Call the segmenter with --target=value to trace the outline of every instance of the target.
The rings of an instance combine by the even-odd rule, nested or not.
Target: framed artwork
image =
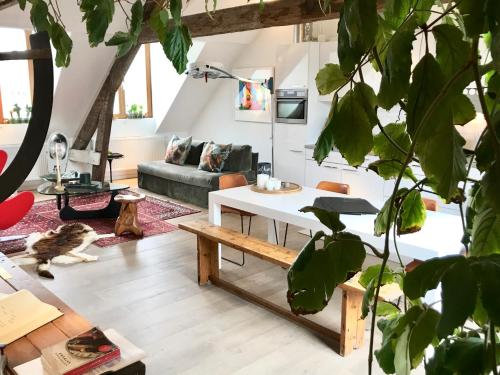
[[[259,83],[250,83],[242,81],[235,81],[234,103],[235,121],[272,123],[272,100],[271,95],[268,89]],[[236,76],[263,83],[270,78],[274,76],[274,68],[244,68],[240,69],[235,69],[231,72]]]

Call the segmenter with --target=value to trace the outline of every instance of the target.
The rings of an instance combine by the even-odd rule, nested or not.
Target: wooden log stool
[[[132,233],[138,236],[143,236],[143,230],[140,225],[138,221],[138,213],[137,204],[141,201],[145,200],[145,194],[134,195],[130,194],[126,195],[120,194],[115,197],[115,201],[121,203],[120,213],[115,225],[115,235],[119,236],[126,232]]]

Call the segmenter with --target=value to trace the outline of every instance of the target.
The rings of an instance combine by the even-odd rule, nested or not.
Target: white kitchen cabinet
[[[277,87],[279,89],[308,88],[309,72],[309,53],[310,43],[300,43],[296,44],[278,46],[275,72]]]
[[[309,187],[316,187],[319,182],[323,181],[342,182],[342,172],[339,164],[325,162],[324,161],[320,167],[315,160],[306,160],[305,185]]]
[[[304,141],[306,138],[307,128],[301,125],[281,124],[275,124],[274,143],[274,159],[275,163],[274,172],[275,176],[283,181],[292,182],[302,185],[305,183],[305,154]]]

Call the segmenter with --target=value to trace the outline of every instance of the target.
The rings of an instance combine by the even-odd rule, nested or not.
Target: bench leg
[[[361,317],[362,312],[361,311],[363,294],[359,292],[349,291],[344,290],[342,298],[341,330],[340,345],[340,355],[344,356],[349,354],[355,349],[360,348],[363,344],[363,339],[365,327],[365,321]]]
[[[207,284],[210,278],[218,278],[219,272],[218,247],[218,243],[212,241],[203,237],[198,237],[197,241],[198,253],[198,281],[199,285],[203,285]]]

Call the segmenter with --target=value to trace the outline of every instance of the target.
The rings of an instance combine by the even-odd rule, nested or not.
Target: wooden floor
[[[173,232],[105,248],[92,247],[88,252],[100,257],[98,262],[66,266],[54,265],[50,268],[56,279],[52,281],[43,280],[44,285],[77,311],[102,328],[115,328],[147,352],[146,365],[148,374],[156,375],[175,374],[321,374],[350,375],[367,373],[367,346],[343,359],[323,341],[309,331],[213,286],[199,287],[196,280],[196,240],[194,235],[179,230]],[[247,255],[247,265],[242,268],[223,262],[223,277],[286,307],[286,271]],[[336,292],[328,308],[313,318],[338,330],[340,321],[339,304],[340,293]],[[308,239],[297,232],[298,228],[290,228],[287,246],[299,249]],[[253,220],[252,235],[266,239],[266,221],[258,217]],[[239,229],[239,217],[224,214],[223,226]],[[208,213],[204,210],[198,214],[169,221],[173,223],[206,217]],[[224,255],[239,260],[242,255],[229,249],[224,249]],[[136,180],[127,180],[128,185],[136,186]],[[38,277],[31,268],[26,268],[34,277]],[[383,373],[378,368],[375,373]],[[367,331],[366,344],[369,336]]]

